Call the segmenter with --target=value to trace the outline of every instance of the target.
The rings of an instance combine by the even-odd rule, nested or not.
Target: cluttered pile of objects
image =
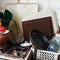
[[[39,59],[44,60],[48,60],[46,59],[54,60],[54,58],[57,59],[56,54],[59,55],[60,45],[60,37],[58,37],[58,33],[59,35],[58,30],[59,28],[57,22],[56,23],[56,18],[54,14],[56,12],[54,12],[50,10],[39,12],[30,16],[27,16],[22,19],[23,32],[25,33],[23,33],[20,31],[20,26],[18,22],[20,21],[16,20],[18,21],[14,20],[12,20],[13,15],[9,10],[5,10],[5,11],[4,13],[0,12],[0,56],[1,60],[2,58],[6,59],[10,60],[8,59],[12,60],[10,59],[15,60],[20,60],[18,59],[25,60],[23,59],[28,60],[33,60],[31,59],[36,60],[41,60]],[[2,54],[2,57],[1,56]]]
[[[16,60],[19,59],[19,60],[22,59],[23,60],[23,59],[29,59],[27,58],[27,54],[29,56],[30,53],[32,52],[30,51],[30,48],[31,48],[32,44],[27,42],[26,40],[24,44],[24,37],[21,35],[18,25],[16,24],[16,22],[12,20],[12,13],[9,10],[5,10],[4,13],[3,12],[0,12],[0,59],[3,60],[3,59],[7,59],[7,60]],[[28,54],[28,52],[31,52]],[[12,21],[11,20],[12,20]],[[21,44],[21,45],[20,44]],[[26,58],[25,58],[26,57]]]

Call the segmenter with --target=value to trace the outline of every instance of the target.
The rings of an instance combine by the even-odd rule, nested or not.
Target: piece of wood
[[[25,39],[29,39],[29,34],[31,31],[32,30],[37,29],[47,35],[47,37],[53,38],[52,37],[54,34],[52,25],[51,18],[52,17],[47,17],[45,18],[41,18],[29,21],[26,21],[21,24],[23,24],[23,28]]]

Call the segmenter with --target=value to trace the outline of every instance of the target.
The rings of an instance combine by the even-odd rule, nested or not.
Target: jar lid
[[[9,33],[9,30],[4,31],[6,32],[0,32],[0,34],[5,34]]]

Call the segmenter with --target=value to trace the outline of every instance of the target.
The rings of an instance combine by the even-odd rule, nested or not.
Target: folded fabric
[[[5,10],[3,17],[3,25],[7,28],[9,25],[10,20],[12,20],[12,14],[9,10]]]

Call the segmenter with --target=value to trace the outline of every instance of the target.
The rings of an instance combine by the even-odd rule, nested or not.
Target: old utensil
[[[32,30],[30,34],[30,40],[31,40],[33,45],[38,49],[46,49],[48,46],[49,45],[48,40],[46,36],[47,35],[45,35],[41,32],[40,31],[35,29],[36,30]]]
[[[7,29],[5,32],[0,34],[0,49],[3,49],[6,43],[9,39],[9,31]]]

